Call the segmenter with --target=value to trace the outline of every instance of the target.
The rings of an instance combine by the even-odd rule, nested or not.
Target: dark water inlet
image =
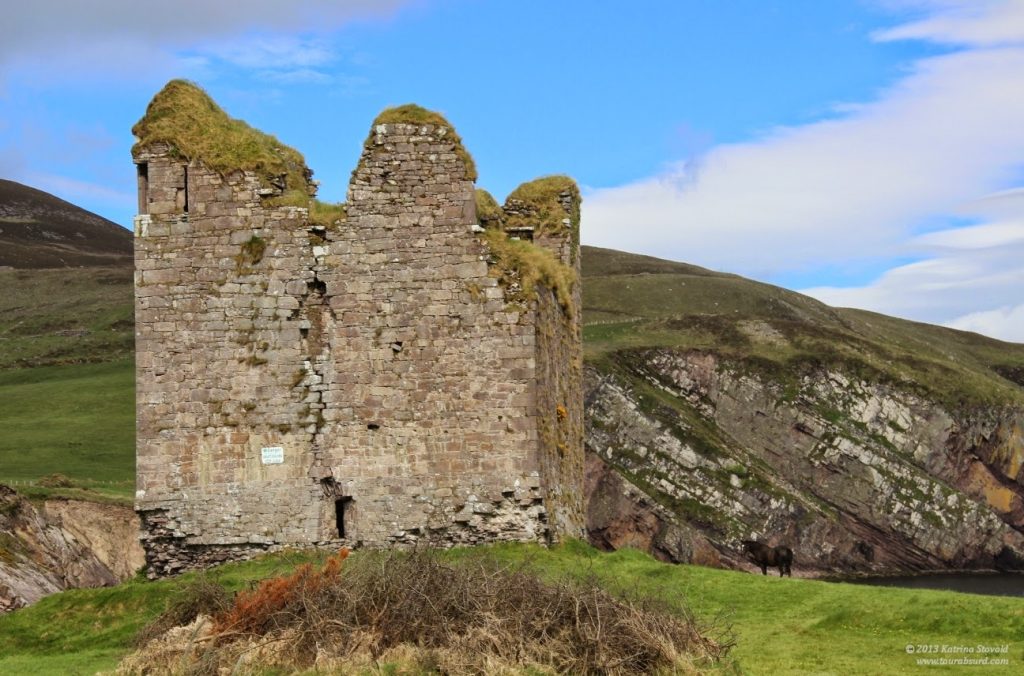
[[[1024,597],[1024,574],[1016,573],[954,573],[952,574],[930,574],[884,577],[869,577],[842,579],[833,579],[832,581],[891,587],[934,589],[986,595]]]

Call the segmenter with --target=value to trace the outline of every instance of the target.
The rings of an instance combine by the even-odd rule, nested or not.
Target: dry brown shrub
[[[118,676],[151,676],[167,674],[188,674],[192,675],[207,674],[216,674],[218,657],[210,649],[211,624],[208,616],[200,615],[182,625],[173,627],[147,641],[143,647],[123,659],[114,672]]]
[[[180,591],[168,604],[165,610],[141,630],[135,640],[135,646],[144,646],[152,640],[162,636],[172,629],[193,623],[199,616],[211,616],[226,611],[233,603],[232,595],[222,586],[204,575],[200,575]]]
[[[648,603],[619,598],[603,590],[596,581],[548,583],[524,566],[503,566],[480,554],[453,565],[429,550],[409,552],[368,552],[341,565],[347,552],[329,559],[323,568],[301,567],[289,576],[263,581],[253,592],[238,595],[233,606],[214,617],[208,651],[182,654],[197,660],[192,673],[254,673],[262,669],[314,669],[323,673],[378,672],[383,664],[398,665],[399,673],[486,674],[539,673],[608,674],[691,673],[720,659],[728,648],[702,635],[691,621],[650,607]]]
[[[62,488],[73,487],[74,485],[73,481],[68,477],[60,473],[54,473],[40,479],[37,485],[48,488]]]

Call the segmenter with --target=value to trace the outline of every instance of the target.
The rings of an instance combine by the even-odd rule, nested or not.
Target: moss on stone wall
[[[144,116],[133,126],[132,132],[138,139],[133,149],[134,155],[154,144],[166,143],[172,152],[191,161],[200,161],[209,168],[224,174],[234,170],[248,170],[259,174],[265,181],[278,183],[284,176],[284,189],[308,191],[309,179],[312,175],[300,153],[272,136],[255,129],[243,121],[231,118],[202,88],[191,82],[179,79],[170,81],[151,101]]]
[[[291,206],[304,208],[308,210],[308,220],[311,225],[317,225],[329,228],[334,226],[347,218],[346,206],[345,202],[337,203],[325,202],[310,196],[302,190],[290,190],[279,197],[268,200],[268,206]]]
[[[507,198],[505,209],[505,227],[509,229],[524,227],[535,227],[535,238],[542,233],[550,233],[554,234],[569,230],[573,233],[574,241],[578,242],[581,196],[577,185],[572,178],[562,175],[554,175],[536,179],[518,186]],[[562,201],[563,194],[568,194],[571,199],[570,212],[567,213]]]
[[[503,213],[501,207],[489,192],[478,187],[475,191],[475,198],[478,222],[483,226],[488,228],[495,227],[500,228],[503,217]]]
[[[373,127],[384,124],[404,124],[440,127],[450,130],[444,135],[455,143],[455,153],[462,159],[466,166],[468,180],[473,181],[477,180],[477,172],[474,160],[465,148],[461,138],[455,130],[453,125],[441,114],[411,103],[385,109],[374,120]],[[373,131],[367,141],[368,143],[373,136]]]
[[[574,316],[575,312],[572,292],[578,278],[574,270],[557,259],[551,251],[527,241],[510,239],[505,232],[491,228],[484,236],[496,261],[496,268],[506,286],[510,286],[514,282],[518,282],[523,299],[532,299],[538,285],[549,288],[555,293],[560,305],[567,315]]]

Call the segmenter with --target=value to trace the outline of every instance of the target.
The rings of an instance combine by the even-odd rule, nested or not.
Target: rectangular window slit
[[[148,163],[143,162],[137,165],[138,189],[138,212],[140,215],[148,213]]]

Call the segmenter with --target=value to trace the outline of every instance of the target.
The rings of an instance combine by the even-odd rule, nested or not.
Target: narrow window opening
[[[137,165],[138,191],[138,214],[148,214],[148,163],[143,162]]]
[[[300,337],[303,338],[308,338],[310,329],[308,328],[301,328],[299,329],[300,333]]]
[[[177,214],[187,215],[188,211],[188,193],[187,189],[188,179],[188,170],[186,166],[181,167],[182,172],[180,176],[181,183],[175,187],[175,208]]]
[[[378,423],[368,423],[367,425],[367,429],[372,431],[379,430],[380,426]]]
[[[346,536],[346,523],[345,519],[348,508],[352,501],[352,498],[347,496],[336,499],[335,504],[335,512],[338,535],[339,539],[344,539]]]

